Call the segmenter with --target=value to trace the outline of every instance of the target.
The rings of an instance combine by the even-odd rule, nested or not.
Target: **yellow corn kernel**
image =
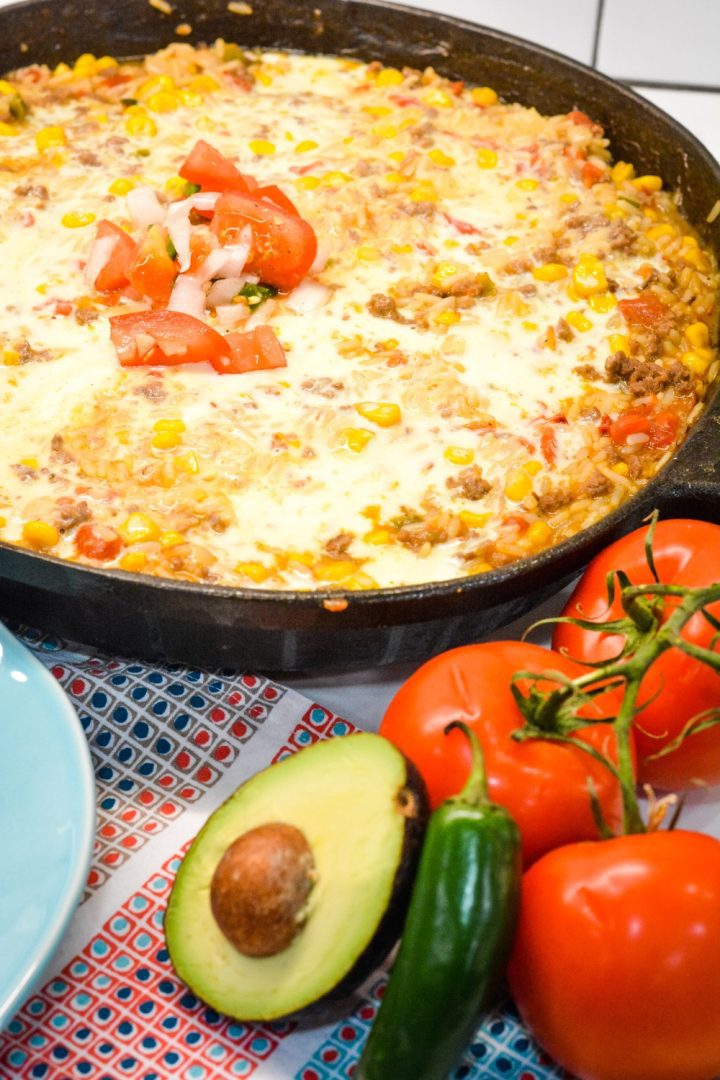
[[[20,364],[20,355],[18,351],[12,348],[5,348],[3,351],[3,364],[6,366],[16,366]]]
[[[460,267],[453,263],[448,261],[441,261],[435,268],[431,277],[431,281],[434,286],[438,288],[443,288],[448,282],[457,277],[460,272]]]
[[[362,538],[365,543],[377,546],[388,544],[392,542],[392,535],[388,529],[378,526],[365,533]]]
[[[634,166],[629,162],[619,161],[612,166],[610,174],[612,181],[618,186],[622,185],[625,181],[630,180],[634,177],[635,173]]]
[[[149,516],[141,512],[135,512],[130,514],[123,524],[117,528],[127,546],[128,545],[159,540],[162,531],[159,525]]]
[[[7,95],[12,95],[14,96],[17,92],[16,88],[8,81],[4,79],[0,79],[0,94]]]
[[[405,159],[406,155],[404,151],[395,151],[388,154],[389,159],[398,164],[402,163]]]
[[[445,449],[444,454],[445,459],[451,463],[457,465],[469,465],[475,460],[475,452],[470,448],[458,446],[450,446]]]
[[[147,563],[147,556],[145,552],[139,551],[125,553],[119,561],[119,566],[126,571],[135,572],[141,572],[145,567]]]
[[[572,204],[578,201],[580,197],[576,194],[571,192],[565,192],[560,197],[560,201],[567,204]]]
[[[72,70],[67,63],[62,62],[57,64],[53,71],[53,76],[63,76],[69,74]]]
[[[594,312],[602,314],[607,313],[617,306],[617,301],[612,293],[607,292],[591,296],[588,300],[588,305]]]
[[[491,169],[496,167],[498,162],[498,155],[496,151],[488,148],[480,148],[477,152],[476,160],[479,167],[485,169]]]
[[[97,59],[95,67],[98,72],[111,69],[118,66],[118,61],[110,56],[106,55]]]
[[[710,268],[710,261],[703,251],[696,247],[692,247],[682,252],[684,261],[702,272],[707,272]]]
[[[676,229],[671,225],[667,223],[664,223],[652,226],[646,231],[646,236],[650,239],[654,241],[666,236],[670,237],[676,235]]]
[[[625,462],[619,462],[611,467],[614,472],[622,476],[627,476],[629,473],[629,465]]]
[[[118,196],[123,196],[136,187],[136,181],[130,178],[121,177],[116,179],[108,186],[108,193]],[[183,188],[186,182],[182,180]]]
[[[384,178],[387,183],[393,184],[397,184],[404,183],[408,178],[402,173],[395,171],[385,174]]]
[[[12,125],[4,122],[0,122],[0,136],[13,138],[20,134],[20,130]]]
[[[318,148],[318,143],[313,140],[302,140],[295,145],[294,152],[297,153],[305,153]]]
[[[414,249],[412,244],[403,244],[401,245],[395,244],[391,246],[391,252],[398,254],[407,254],[412,253]]]
[[[385,117],[389,115],[393,112],[393,109],[387,106],[378,105],[376,106],[369,106],[363,106],[362,111],[373,117]]]
[[[698,241],[696,237],[691,234],[687,234],[682,237],[682,242],[683,248],[694,248],[698,246]]]
[[[37,550],[46,550],[55,546],[60,541],[60,533],[53,525],[39,520],[33,520],[25,523],[22,528],[22,536],[24,541],[30,546]]]
[[[572,279],[574,288],[577,295],[583,298],[606,292],[608,288],[607,280],[602,262],[595,256],[587,254],[581,254],[577,264],[573,271]]]
[[[165,531],[160,534],[159,541],[162,548],[167,549],[187,542],[187,538],[180,532],[169,530],[170,531]]]
[[[19,464],[25,466],[29,468],[35,469],[39,468],[39,461],[37,457],[26,457],[20,459]]]
[[[525,320],[522,323],[522,328],[529,332],[534,332],[538,330],[538,324],[534,322]]]
[[[39,151],[43,151],[49,148],[67,145],[67,139],[65,131],[63,127],[56,125],[41,128],[36,134],[35,139],[36,145]]]
[[[157,126],[154,120],[146,113],[143,111],[129,116],[125,123],[125,129],[128,135],[142,135],[153,136],[157,134]]]
[[[411,191],[410,196],[411,201],[418,202],[436,202],[439,197],[438,192],[434,184],[430,181],[420,181],[415,188]]]
[[[614,353],[620,351],[629,354],[630,348],[630,341],[628,336],[624,334],[613,334],[609,336],[608,341],[610,348]]]
[[[315,190],[320,186],[321,182],[320,177],[309,175],[298,178],[295,182],[295,186],[302,190]]]
[[[138,100],[143,101],[149,98],[153,95],[159,92],[170,92],[175,91],[177,87],[174,79],[170,76],[166,74],[159,74],[148,78],[140,85],[136,92],[135,96]]]
[[[168,113],[176,110],[179,104],[179,100],[178,95],[170,91],[159,91],[149,97],[146,101],[147,107],[152,111],[158,113]]]
[[[464,524],[471,528],[481,528],[493,517],[493,513],[479,513],[467,510],[461,510],[458,516]]]
[[[604,211],[609,220],[614,220],[626,217],[628,212],[626,208],[616,203],[605,204]]]
[[[580,332],[585,332],[591,329],[593,324],[582,312],[574,310],[567,313],[565,317],[566,320],[572,328]]]
[[[684,331],[686,339],[693,348],[706,348],[709,344],[710,335],[708,326],[702,322],[696,322],[687,326]]]
[[[645,193],[651,194],[660,191],[663,186],[663,182],[660,176],[654,175],[645,175],[634,178],[632,182],[637,189]]]
[[[76,228],[85,227],[93,223],[96,219],[95,213],[85,213],[67,212],[61,219],[62,225],[68,228]]]
[[[205,74],[194,77],[189,84],[189,88],[192,92],[200,94],[205,93],[210,93],[220,89],[220,85],[218,81],[211,76]]]
[[[177,432],[170,430],[161,430],[154,435],[151,441],[152,447],[156,449],[165,450],[173,449],[179,446],[182,442],[181,435]]]
[[[192,91],[187,88],[182,88],[177,91],[177,97],[180,103],[190,108],[196,108],[203,104],[204,102],[203,96]]]
[[[380,427],[388,428],[399,424],[401,420],[401,412],[400,408],[397,404],[389,402],[362,402],[355,406],[356,412],[364,418]]]
[[[539,461],[534,459],[527,462],[523,465],[523,469],[528,475],[533,476],[537,475],[543,468],[543,464]]]
[[[4,518],[6,517],[0,515],[0,528],[4,528],[7,524],[7,518]]]
[[[532,481],[525,471],[516,468],[509,473],[505,489],[505,494],[507,498],[513,501],[520,501],[526,497],[532,490]]]
[[[646,206],[642,211],[644,216],[654,221],[659,221],[661,216],[659,211],[652,207]]]
[[[434,317],[433,322],[438,325],[445,326],[449,326],[457,324],[461,320],[461,316],[457,311],[448,309],[441,312]]]
[[[352,181],[352,177],[345,172],[334,170],[324,174],[321,181],[324,186],[331,187],[336,187],[342,184],[348,183]]]
[[[404,80],[404,76],[399,70],[392,67],[385,67],[378,75],[375,81],[377,86],[382,87],[390,87],[400,85]]]
[[[199,471],[199,463],[196,454],[191,451],[174,456],[173,463],[175,469],[191,475],[196,475]]]
[[[442,167],[450,167],[456,164],[455,159],[438,148],[435,148],[429,152],[428,156],[433,163]]]
[[[346,428],[341,433],[341,446],[355,453],[361,453],[367,445],[375,436],[373,432],[363,428]]]
[[[519,236],[511,235],[504,238],[503,243],[507,246],[512,246],[519,241]]]
[[[362,245],[356,249],[356,258],[362,261],[378,261],[382,256],[382,252],[378,249],[369,245]]]
[[[556,263],[546,263],[546,264],[533,268],[532,273],[533,277],[537,280],[545,282],[555,282],[567,276],[568,272],[567,267],[562,264]]]
[[[686,352],[682,355],[681,359],[684,366],[694,374],[701,376],[705,374],[710,364],[713,357],[713,351],[709,349],[694,349]]]
[[[549,543],[552,537],[552,529],[545,521],[536,521],[528,529],[526,535],[527,540],[534,546],[538,547],[545,546]]]
[[[470,93],[473,103],[484,108],[498,103],[498,96],[495,90],[486,86],[473,88]]]
[[[533,191],[537,189],[540,184],[539,180],[532,178],[526,178],[516,181],[516,185],[520,190],[529,191]]]
[[[271,571],[261,563],[257,562],[241,562],[236,565],[235,570],[236,573],[250,579],[257,584],[261,584],[271,576]]]
[[[90,53],[84,53],[75,62],[73,69],[74,73],[81,77],[85,77],[94,74],[96,70],[97,61],[94,55]]]
[[[373,125],[371,129],[371,133],[379,138],[392,139],[396,138],[398,134],[398,129],[394,125],[386,123]]]
[[[357,564],[352,559],[333,559],[329,558],[319,560],[312,566],[313,576],[320,581],[335,582],[343,580],[353,574],[357,568]]]
[[[255,155],[262,156],[269,156],[276,153],[276,147],[274,143],[264,139],[254,139],[249,142],[249,148]]]
[[[153,430],[157,432],[166,432],[181,433],[186,430],[186,424],[179,418],[160,418],[153,424]]]
[[[423,99],[426,104],[432,107],[449,108],[453,106],[454,98],[445,91],[439,88],[433,88],[423,95]]]

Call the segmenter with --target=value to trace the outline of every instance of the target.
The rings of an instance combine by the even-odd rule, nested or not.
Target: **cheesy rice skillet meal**
[[[657,176],[636,174],[632,163],[612,162],[602,128],[579,110],[551,117],[425,72],[331,58],[249,52],[220,41],[210,48],[176,44],[133,64],[84,54],[72,66],[28,67],[0,82],[0,395],[0,539],[67,559],[186,580],[271,588],[373,588],[441,580],[488,571],[556,543],[612,511],[658,471],[695,421],[716,371],[717,268]]]

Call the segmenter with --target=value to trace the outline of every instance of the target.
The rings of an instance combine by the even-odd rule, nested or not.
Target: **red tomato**
[[[649,435],[650,422],[645,412],[634,410],[628,410],[620,415],[610,426],[609,434],[613,442],[617,445],[626,445],[629,436],[640,434]]]
[[[639,779],[661,788],[674,789],[691,786],[694,778],[709,784],[720,783],[720,726],[689,736],[677,750],[654,761],[646,760],[677,737],[691,718],[708,708],[720,707],[720,676],[704,664],[672,648],[656,660],[641,683],[639,702],[648,702],[638,715],[635,733]],[[720,559],[720,525],[690,520],[659,521],[653,543],[654,562],[663,583],[698,587],[717,582]],[[618,569],[624,570],[634,585],[649,584],[654,580],[643,551],[648,529],[641,528],[604,549],[590,564],[563,611],[562,615],[597,620],[599,624],[623,616],[619,596],[608,609],[605,576]],[[624,638],[561,623],[556,626],[552,645],[582,663],[608,660],[619,653]],[[687,623],[682,636],[697,645],[708,647],[715,631],[699,613]],[[709,609],[716,617],[720,617],[720,603]]]
[[[153,365],[174,365],[206,361],[215,365],[219,357],[230,357],[231,348],[226,338],[203,322],[187,314],[162,310],[131,313],[110,317],[111,339],[117,351],[120,362],[123,366]]]
[[[252,233],[252,248],[245,270],[258,275],[262,281],[286,291],[296,287],[309,270],[317,254],[317,240],[311,225],[303,219],[270,202],[237,192],[227,192],[218,199],[212,224],[212,228],[223,244],[237,242],[242,229],[249,225]]]
[[[112,237],[116,240],[108,260],[97,275],[94,284],[95,288],[103,292],[111,292],[121,289],[129,283],[129,271],[135,256],[137,246],[134,240],[122,229],[107,219],[102,219],[97,226],[96,239]]]
[[[547,464],[552,465],[555,463],[557,454],[557,439],[555,431],[550,425],[543,427],[540,439],[540,446],[541,452]]]
[[[204,140],[198,140],[179,170],[179,175],[191,183],[199,185],[201,189],[209,191],[239,191],[247,194],[250,189],[247,179],[243,176],[233,163],[220,152]]]
[[[649,431],[649,447],[653,449],[663,449],[673,444],[676,439],[679,422],[679,417],[674,412],[665,411],[656,414],[651,419]]]
[[[594,122],[587,114],[579,110],[572,110],[567,115],[567,119],[576,124],[593,126]]]
[[[667,307],[652,291],[645,291],[636,297],[619,301],[618,307],[626,321],[632,325],[653,326],[670,312]]]
[[[588,794],[588,778],[593,779],[607,822],[617,827],[622,818],[619,788],[608,770],[583,750],[553,742],[535,740],[519,743],[510,737],[524,722],[510,690],[512,676],[521,669],[540,672],[554,670],[573,678],[586,670],[560,655],[532,644],[510,641],[472,645],[454,649],[430,660],[412,675],[393,698],[380,727],[380,732],[400,748],[416,765],[427,785],[433,808],[460,790],[469,774],[470,752],[467,740],[456,730],[445,736],[444,729],[453,720],[462,720],[476,731],[485,753],[491,798],[511,811],[521,831],[525,865],[557,845],[597,837]],[[608,724],[596,724],[582,729],[581,738],[604,754],[614,752],[614,737]],[[583,716],[600,717],[612,714],[616,699],[597,701],[584,709]],[[552,689],[556,685],[544,681],[539,688]]]
[[[602,169],[590,162],[586,162],[583,166],[581,174],[583,185],[588,188],[591,187],[606,175]]]
[[[710,1080],[720,1074],[720,842],[699,833],[676,831],[624,836],[609,841],[575,844],[550,852],[524,875],[520,919],[509,975],[511,989],[522,1016],[547,1051],[579,1080]]]
[[[160,304],[167,304],[178,272],[178,265],[170,256],[167,246],[168,237],[165,229],[159,226],[151,226],[138,248],[128,272],[129,282],[137,292]]]
[[[87,522],[80,525],[77,530],[74,539],[77,552],[87,558],[102,561],[108,561],[116,558],[123,546],[122,536],[113,528],[105,525]]]
[[[299,213],[293,203],[277,185],[269,185],[256,188],[253,194],[255,198],[260,198],[271,202],[288,213],[299,218]]]
[[[230,356],[220,355],[211,360],[213,367],[221,374],[241,373],[254,370],[266,370],[288,366],[285,353],[274,331],[268,326],[264,325],[244,333],[233,332],[226,335],[225,340],[232,350]]]

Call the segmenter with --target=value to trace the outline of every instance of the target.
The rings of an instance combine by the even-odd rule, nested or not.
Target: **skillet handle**
[[[662,477],[661,486],[661,500],[663,513],[678,516],[696,517],[720,523],[720,414],[716,406],[709,410],[691,435],[668,465]]]

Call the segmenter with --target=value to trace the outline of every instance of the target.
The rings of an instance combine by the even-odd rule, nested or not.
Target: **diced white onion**
[[[309,269],[309,273],[318,273],[325,269],[330,253],[330,249],[321,243],[318,243],[317,252],[314,260]]]
[[[191,236],[191,226],[189,218],[191,207],[189,199],[173,203],[168,207],[165,219],[165,223],[171,240],[177,253],[180,272],[183,273],[189,269],[191,258],[190,240]]]
[[[304,315],[313,313],[325,304],[330,296],[330,289],[317,282],[305,280],[288,295],[286,303],[289,308],[299,314]]]
[[[252,314],[246,322],[245,327],[248,331],[267,322],[277,305],[276,301],[272,299],[268,299],[261,304]]]
[[[220,247],[213,251],[197,271],[199,278],[204,281],[214,278],[227,278],[240,276],[250,253],[252,238],[250,227],[246,226],[242,231],[239,243]]]
[[[229,304],[242,288],[246,280],[242,277],[232,277],[217,280],[212,285],[207,294],[207,306],[210,308],[216,308],[223,305]],[[234,305],[243,307],[246,305]]]
[[[168,310],[183,313],[204,321],[206,297],[202,283],[194,275],[186,274],[180,274],[174,284],[168,305]]]
[[[120,238],[116,234],[97,238],[91,247],[84,273],[85,279],[91,286],[95,284],[97,277],[110,260],[113,252]]]
[[[189,197],[187,201],[191,203],[193,208],[199,211],[213,211],[216,203],[220,196],[220,192],[199,192]]]
[[[217,305],[215,312],[219,324],[226,326],[236,325],[241,322],[245,322],[248,317],[248,307],[244,304],[231,304]]]
[[[156,193],[150,186],[140,186],[131,190],[126,197],[128,210],[135,223],[141,227],[146,228],[154,224],[164,223],[166,211],[159,201]]]

